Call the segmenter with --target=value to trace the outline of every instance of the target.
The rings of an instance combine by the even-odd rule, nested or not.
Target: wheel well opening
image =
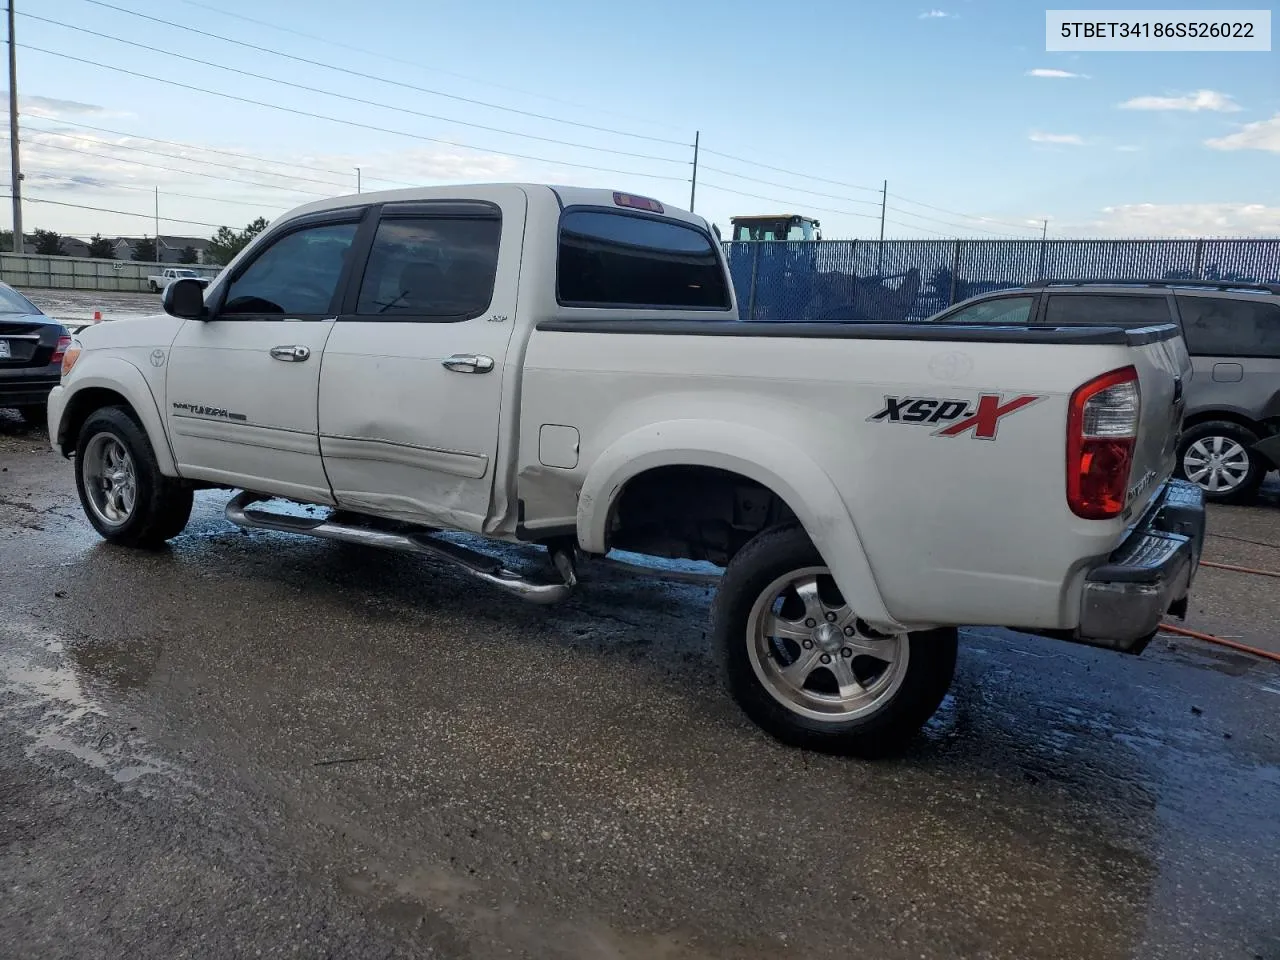
[[[1261,435],[1265,435],[1270,432],[1264,425],[1246,416],[1228,411],[1204,411],[1185,417],[1183,425],[1184,431],[1204,423],[1218,421],[1233,423]]]
[[[76,443],[83,424],[94,411],[110,406],[121,406],[136,419],[136,415],[128,401],[124,396],[108,388],[98,387],[90,387],[76,393],[69,403],[64,413],[56,440],[64,456],[70,457],[74,452]]]
[[[704,561],[724,565],[759,531],[796,520],[795,514],[780,496],[760,483],[739,474],[718,468],[680,465],[651,469],[631,479],[616,499],[611,512],[608,547],[658,557]]]

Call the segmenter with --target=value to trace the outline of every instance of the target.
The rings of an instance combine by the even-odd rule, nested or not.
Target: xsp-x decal
[[[976,402],[965,399],[886,396],[884,407],[866,419],[870,422],[882,422],[934,426],[933,436],[956,437],[971,433],[974,438],[995,440],[1001,419],[1045,398],[1038,395],[1019,395],[1006,400],[999,394],[981,394]]]

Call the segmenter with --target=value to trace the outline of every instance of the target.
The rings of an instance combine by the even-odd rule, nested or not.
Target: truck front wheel
[[[126,546],[154,547],[177,535],[185,528],[193,506],[193,491],[179,481],[161,474],[150,442],[142,428],[126,409],[119,407],[107,407],[90,414],[80,431],[76,451],[76,472],[77,490],[86,516],[101,536],[111,542]]]
[[[735,556],[727,568],[713,607],[714,639],[723,677],[732,696],[752,720],[780,741],[796,746],[869,758],[888,755],[903,748],[941,704],[954,676],[958,634],[954,628],[890,635],[871,629],[844,601],[818,552],[800,525],[789,525],[760,533]]]

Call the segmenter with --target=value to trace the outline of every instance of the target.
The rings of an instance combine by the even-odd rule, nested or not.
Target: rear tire
[[[115,406],[100,409],[91,414],[83,424],[77,442],[75,467],[77,491],[86,517],[103,538],[119,545],[135,547],[156,547],[182,532],[189,519],[193,504],[193,491],[180,481],[161,474],[150,440],[140,425],[124,407]]]
[[[713,637],[723,679],[736,702],[755,723],[783,743],[810,749],[869,758],[886,756],[901,751],[938,708],[950,687],[956,663],[957,630],[945,628],[893,636],[877,633],[844,604],[819,553],[801,527],[790,525],[765,531],[748,543],[728,564],[713,606]]]
[[[1207,501],[1227,504],[1245,504],[1254,500],[1271,466],[1251,448],[1260,438],[1252,430],[1231,421],[1207,421],[1193,426],[1185,431],[1179,444],[1177,470],[1179,476],[1200,486]]]

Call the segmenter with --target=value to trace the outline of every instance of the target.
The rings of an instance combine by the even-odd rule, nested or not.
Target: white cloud
[[[938,19],[957,18],[958,14],[951,13],[938,9],[931,9],[931,10],[920,13],[918,18],[923,20],[932,19]]]
[[[1034,131],[1029,134],[1029,140],[1036,143],[1078,146],[1084,146],[1083,138],[1076,134],[1057,134]]]
[[[1212,203],[1163,204],[1141,203],[1105,207],[1097,219],[1064,228],[1061,233],[1076,236],[1138,237],[1270,236],[1280,236],[1280,206],[1268,206],[1261,204]]]
[[[100,105],[49,97],[20,95],[19,94],[19,113],[27,116],[48,119],[56,119],[60,117],[122,115],[117,112]],[[0,92],[0,99],[7,103],[10,92],[6,89]]]
[[[1280,113],[1276,113],[1271,119],[1244,124],[1237,132],[1218,138],[1212,138],[1205,141],[1206,146],[1219,150],[1233,150],[1254,149],[1280,153]]]
[[[1037,68],[1026,71],[1026,76],[1041,78],[1054,78],[1069,79],[1073,78],[1088,79],[1087,75],[1059,69],[1049,68]]]
[[[1142,147],[1135,145],[1120,145],[1115,148],[1117,152],[1124,152],[1129,153],[1141,151]]]
[[[1197,112],[1203,111],[1222,112],[1236,112],[1242,109],[1230,95],[1210,90],[1199,90],[1193,93],[1180,96],[1165,97],[1157,96],[1145,96],[1135,97],[1118,105],[1122,109],[1156,111],[1174,111]]]

